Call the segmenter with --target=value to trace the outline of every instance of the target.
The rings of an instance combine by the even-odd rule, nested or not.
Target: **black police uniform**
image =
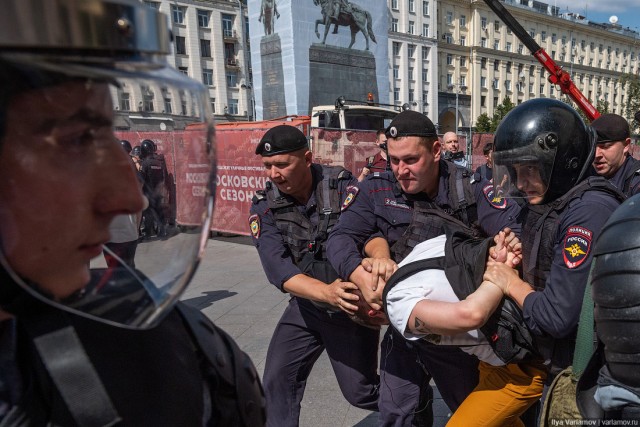
[[[377,411],[378,389],[377,358],[379,331],[358,325],[343,312],[294,296],[290,301],[276,327],[268,349],[263,379],[268,409],[267,426],[298,426],[300,407],[307,379],[315,362],[325,349],[330,360],[343,395],[353,406],[373,411]],[[344,169],[311,164],[314,191],[304,206],[288,195],[278,192],[275,186],[268,186],[266,192],[258,192],[253,203],[249,220],[253,241],[257,249],[268,281],[282,291],[284,282],[299,274],[307,274],[329,284],[338,277],[326,260],[326,231],[330,231],[340,212],[340,202],[349,188],[358,182]],[[280,148],[277,140],[271,140],[268,147],[273,153]],[[266,133],[257,151],[260,155],[270,134]]]
[[[166,178],[166,167],[160,159],[152,153],[148,153],[140,162],[140,173],[143,179],[143,190],[145,195],[149,201],[149,207],[143,212],[144,220],[144,235],[149,238],[155,230],[160,236],[164,232],[165,218],[164,210],[162,204],[162,193]]]
[[[248,356],[242,352],[228,335],[214,325],[201,313],[180,303],[155,327],[145,330],[133,330],[112,326],[69,313],[40,302],[29,295],[16,297],[8,310],[17,317],[0,323],[0,426],[50,425],[79,426],[103,425],[126,426],[191,425],[222,426],[261,426],[265,423],[264,399],[258,375]],[[6,287],[15,286],[6,273],[2,272],[4,290],[1,300],[6,303]]]
[[[362,249],[371,237],[380,236],[385,238],[396,255],[394,261],[399,262],[420,241],[443,234],[442,228],[434,227],[425,234],[411,239],[402,249],[394,245],[403,238],[413,218],[415,205],[425,201],[433,202],[444,214],[453,212],[453,206],[459,203],[459,199],[451,200],[452,172],[465,171],[464,181],[470,182],[473,178],[463,169],[441,159],[438,196],[434,200],[404,194],[392,173],[377,173],[369,176],[347,195],[348,202],[336,226],[330,234],[327,247],[329,259],[342,278],[348,278],[362,260]],[[389,327],[382,344],[380,413],[384,425],[406,425],[412,421],[414,411],[420,410],[418,399],[420,395],[429,396],[428,383],[432,375],[444,400],[453,411],[478,383],[477,360],[457,348],[409,343]],[[474,182],[470,186],[473,192],[471,197],[467,196],[466,203],[473,206],[483,235],[494,235],[508,225],[518,233],[520,228],[516,221],[519,210],[518,205],[495,196],[492,185],[488,181]],[[419,345],[418,356],[415,349]],[[389,357],[393,349],[393,357]]]
[[[628,155],[623,164],[610,180],[626,197],[630,197],[636,194],[640,193],[640,161]]]
[[[523,246],[523,279],[537,290],[525,298],[523,306],[523,316],[527,326],[537,338],[541,354],[551,366],[550,382],[559,371],[572,363],[578,321],[592,258],[592,245],[608,218],[619,205],[622,197],[601,177],[590,177],[553,202],[541,205],[528,205],[522,210],[523,228],[521,239]]]

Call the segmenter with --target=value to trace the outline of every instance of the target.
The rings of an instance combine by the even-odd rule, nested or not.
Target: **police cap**
[[[256,148],[255,153],[265,157],[296,151],[308,147],[308,141],[304,133],[294,126],[286,125],[279,125],[268,130],[264,135]]]
[[[437,137],[435,126],[427,116],[416,111],[406,110],[396,116],[392,121],[390,125],[386,130],[385,133],[388,138],[395,138],[407,136],[432,137]]]
[[[597,142],[600,143],[608,142],[623,141],[631,136],[628,122],[622,117],[616,114],[603,114],[592,122],[591,125],[596,131],[598,136]]]

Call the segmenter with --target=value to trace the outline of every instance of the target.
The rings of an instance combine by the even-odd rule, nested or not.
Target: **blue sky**
[[[568,5],[569,11],[576,12],[587,17],[591,21],[602,23],[609,22],[609,18],[614,15],[618,17],[618,23],[623,27],[628,27],[640,33],[640,0],[609,0],[605,1],[599,0],[547,0],[547,4],[552,4],[558,6],[562,12],[566,11]]]

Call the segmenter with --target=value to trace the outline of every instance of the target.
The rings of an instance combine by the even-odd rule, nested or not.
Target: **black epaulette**
[[[252,199],[253,204],[258,204],[260,201],[265,200],[267,199],[267,195],[265,190],[256,190]]]
[[[351,179],[352,175],[352,174],[349,170],[343,169],[338,175],[338,180],[349,179]]]

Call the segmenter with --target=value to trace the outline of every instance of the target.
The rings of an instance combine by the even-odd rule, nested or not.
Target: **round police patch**
[[[359,188],[355,186],[349,186],[345,189],[347,194],[343,202],[341,207],[341,211],[344,211],[355,199],[359,191]]]
[[[255,214],[249,217],[249,222],[251,233],[254,238],[259,238],[261,229],[260,224],[260,219],[259,215]]]
[[[566,266],[571,269],[576,268],[582,264],[586,259],[592,246],[592,237],[593,233],[589,230],[580,226],[572,226],[568,228],[563,244],[564,249],[563,254],[564,261]]]
[[[505,209],[507,206],[507,202],[506,198],[497,195],[492,184],[488,184],[483,189],[483,193],[488,202],[495,208],[500,209]]]

